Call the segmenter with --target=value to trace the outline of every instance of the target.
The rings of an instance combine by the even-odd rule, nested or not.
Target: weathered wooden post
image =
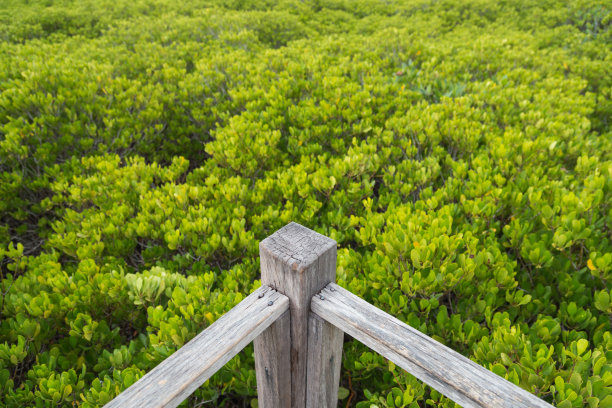
[[[343,332],[310,312],[311,298],[330,282],[335,282],[336,270],[336,242],[301,225],[291,222],[260,243],[261,278],[262,284],[270,286],[289,298],[290,307],[288,312],[254,340],[259,408],[336,407],[342,351]]]

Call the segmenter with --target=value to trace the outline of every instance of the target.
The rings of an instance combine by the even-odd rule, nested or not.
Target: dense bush
[[[293,219],[338,241],[338,284],[558,407],[612,407],[612,244],[611,240],[612,202],[612,8],[602,1],[389,0],[250,1],[226,0],[181,2],[163,0],[109,1],[7,0],[0,13],[0,403],[6,406],[102,406],[259,286],[258,242]],[[385,407],[452,406],[456,405],[356,342],[345,343],[340,404]],[[185,406],[245,406],[256,396],[252,349],[247,348],[185,402]]]

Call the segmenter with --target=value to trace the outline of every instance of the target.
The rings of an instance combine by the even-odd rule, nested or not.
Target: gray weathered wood
[[[467,408],[477,407],[516,408],[538,407],[551,408],[551,405],[470,360],[391,316],[337,285],[332,283],[312,298],[311,308],[314,313],[334,325],[393,362],[449,398]]]
[[[289,302],[287,297],[267,286],[262,286],[182,347],[109,403],[105,405],[106,408],[169,407],[177,406],[248,344],[288,310]]]
[[[309,315],[308,346],[307,391],[307,408],[333,407],[337,406],[343,343],[344,333],[340,330],[311,312]]]
[[[278,374],[291,376],[291,408],[302,408],[306,407],[307,371],[308,361],[314,357],[309,355],[308,344],[308,321],[311,297],[330,282],[335,281],[336,257],[336,242],[331,239],[295,223],[290,223],[267,238],[260,243],[261,275],[262,284],[269,285],[287,296],[290,301],[290,333],[265,334],[265,338],[275,337],[273,344],[278,344],[282,341],[291,341],[290,354],[291,372]],[[273,362],[269,360],[269,353],[255,354],[258,368],[257,376],[266,375],[260,371],[262,367],[270,367]],[[264,400],[262,396],[268,395],[267,390],[259,390],[259,407],[264,408],[281,408],[272,401]],[[321,376],[317,381],[324,381],[325,387],[332,382]],[[329,330],[330,326],[321,326],[320,330]],[[325,338],[329,335],[322,333],[318,333]],[[330,389],[326,394],[335,394]],[[255,340],[258,344],[264,338]],[[318,352],[319,357],[325,353]]]
[[[254,347],[259,407],[291,407],[290,344],[290,313],[288,309],[283,315],[259,336],[254,341]]]

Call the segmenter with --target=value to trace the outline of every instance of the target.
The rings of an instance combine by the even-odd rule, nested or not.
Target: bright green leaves
[[[537,339],[541,340],[545,345],[554,344],[558,339],[561,333],[561,326],[558,320],[552,318],[548,316],[538,316],[538,318],[532,327],[533,331],[533,335],[535,336],[534,341]]]
[[[610,295],[610,291],[601,290],[603,291],[596,292],[594,296],[594,306],[599,310],[608,314],[612,314],[612,303]]]
[[[592,252],[590,255],[590,259],[588,259],[586,263],[588,269],[593,276],[601,279],[605,283],[609,283],[612,278],[611,276],[612,270],[612,253],[600,254],[602,253]]]
[[[59,405],[65,403],[69,403],[76,400],[79,392],[84,388],[84,380],[83,382],[84,373],[77,375],[74,370],[69,370],[71,371],[61,373],[59,376],[53,373],[47,379],[41,379],[38,385],[38,389],[35,393],[37,399],[53,405]]]
[[[105,345],[107,345],[117,338],[117,330],[111,331],[106,321],[95,321],[90,315],[80,313],[70,316],[69,324],[70,328],[69,335],[70,335],[69,342],[72,347],[80,347],[85,350],[94,349],[100,349]]]
[[[416,408],[420,405],[416,402],[422,399],[425,393],[425,388],[421,382],[411,375],[407,374],[402,370],[396,367],[392,362],[388,362],[387,369],[382,371],[387,383],[383,385],[384,390],[379,389],[374,392],[370,392],[367,388],[363,390],[365,400],[357,403],[356,406],[367,408],[374,406],[379,407],[403,407]],[[369,355],[364,353],[360,359],[367,359]]]
[[[0,344],[0,359],[3,367],[8,367],[9,364],[14,366],[20,363],[25,359],[27,355],[26,346],[26,341],[23,336],[19,336],[17,343],[10,346],[10,348],[8,344]]]
[[[105,404],[109,402],[122,391],[129,387],[145,374],[144,370],[133,367],[122,370],[113,370],[112,375],[108,375],[101,379],[94,378],[91,382],[91,388],[82,391],[81,397],[83,402],[83,406],[91,408]]]
[[[566,326],[580,330],[591,328],[595,325],[596,321],[595,317],[592,316],[590,309],[584,309],[578,306],[573,302],[568,303],[562,302],[559,315]]]
[[[176,250],[181,240],[181,235],[180,230],[175,230],[173,231],[169,231],[165,234],[164,238],[170,250]]]
[[[612,251],[609,234],[612,176],[610,134],[609,10],[581,0],[565,7],[543,7],[538,2],[448,1],[416,4],[398,1],[242,2],[213,1],[185,3],[157,0],[143,8],[142,2],[86,3],[8,6],[0,19],[0,349],[0,405],[25,406],[80,403],[100,407],[216,319],[259,284],[258,242],[288,222],[297,221],[338,241],[338,282],[386,311],[552,403],[563,407],[610,406],[610,278]],[[450,401],[357,344],[346,343],[342,385],[358,406],[455,406]],[[255,389],[251,355],[247,351],[192,396],[194,405],[204,400],[222,406],[224,396],[251,401]]]
[[[227,128],[216,133],[214,141],[206,145],[206,152],[212,156],[212,160],[220,165],[229,167],[238,174],[250,178],[260,171],[273,167],[284,159],[277,147],[281,138],[281,132],[269,129],[269,125],[254,121],[252,116],[243,115],[232,119]]]
[[[111,352],[107,350],[103,351],[101,356],[98,358],[97,363],[94,367],[94,370],[99,373],[108,373],[117,370],[123,370],[133,364],[135,358],[140,357],[138,352],[140,351],[138,345],[142,345],[142,342],[131,341],[128,347],[124,345],[117,349]]]
[[[169,273],[163,268],[154,266],[151,270],[136,274],[126,274],[125,279],[128,289],[128,295],[135,305],[140,306],[145,308],[150,305],[158,304],[163,300],[171,298],[173,289],[177,287],[184,288],[189,285],[189,280],[179,273]],[[165,295],[162,300],[162,295]]]
[[[612,392],[609,386],[612,376],[611,372],[612,366],[605,356],[605,352],[599,348],[592,350],[589,343],[586,339],[580,339],[572,342],[567,348],[562,348],[562,359],[565,370],[561,376],[557,376],[554,380],[554,384],[551,388],[555,397],[556,406],[571,407],[587,406],[592,407],[603,407],[612,402]]]
[[[165,289],[165,281],[162,276],[150,276],[144,277],[131,274],[125,276],[129,289],[128,293],[131,300],[138,306],[153,303],[158,299]]]
[[[19,243],[15,246],[12,241],[8,246],[7,250],[2,250],[2,258],[6,257],[13,262],[8,262],[7,269],[15,274],[20,274],[25,270],[26,262],[26,258],[23,256],[24,248],[23,244]]]
[[[553,261],[553,256],[551,252],[547,250],[547,242],[543,239],[538,240],[532,236],[534,238],[531,240],[524,241],[521,251],[521,255],[531,264],[537,269],[543,268],[543,267],[547,268],[551,266]]]
[[[538,390],[547,389],[552,381],[552,376],[555,372],[555,365],[551,358],[555,352],[554,347],[548,347],[542,344],[534,344],[522,333],[520,328],[511,325],[506,315],[496,314],[490,322],[493,329],[491,337],[485,335],[476,347],[474,353],[477,359],[484,359],[489,362],[489,369],[512,382],[537,394]]]

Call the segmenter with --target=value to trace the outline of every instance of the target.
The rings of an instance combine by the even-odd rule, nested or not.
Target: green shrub
[[[608,407],[612,405],[611,269],[612,172],[610,6],[599,1],[411,1],[197,1],[139,0],[133,1],[8,0],[0,14],[0,406],[103,406],[243,299],[259,285],[258,242],[292,220],[333,238],[339,243],[337,283],[503,377],[559,407]],[[455,407],[454,403],[357,342],[344,345],[339,404],[363,407]],[[184,406],[245,406],[257,396],[252,350],[249,346],[186,400]]]

